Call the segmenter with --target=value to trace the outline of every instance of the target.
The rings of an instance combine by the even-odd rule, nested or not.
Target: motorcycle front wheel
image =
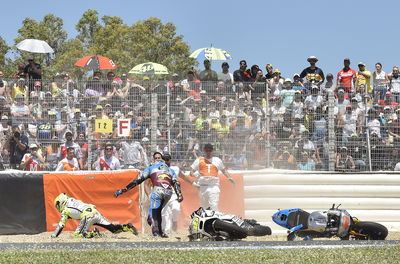
[[[372,222],[363,221],[361,222],[355,223],[351,229],[363,236],[357,235],[355,235],[355,239],[358,240],[385,240],[388,234],[388,231],[386,227],[378,223]]]
[[[219,231],[221,231],[225,232],[229,234],[229,238],[234,239],[242,239],[247,237],[247,233],[244,229],[233,223],[226,222],[219,219],[216,219],[213,224],[214,230],[218,232]]]

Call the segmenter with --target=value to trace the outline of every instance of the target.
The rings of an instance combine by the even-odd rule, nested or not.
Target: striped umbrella
[[[153,75],[164,75],[169,74],[169,72],[166,66],[156,63],[151,62],[147,62],[134,66],[129,72],[129,73],[134,74]]]
[[[198,49],[191,54],[190,57],[202,60],[207,59],[211,61],[224,61],[230,59],[232,59],[232,56],[225,50],[213,47],[205,47],[207,48],[202,48]]]

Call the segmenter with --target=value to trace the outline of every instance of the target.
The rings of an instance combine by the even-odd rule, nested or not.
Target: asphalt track
[[[0,250],[75,250],[92,250],[101,249],[132,250],[164,250],[168,249],[181,250],[218,250],[241,249],[248,249],[252,250],[261,249],[274,249],[278,250],[297,249],[301,248],[305,249],[324,248],[366,247],[400,246],[400,240],[370,241],[358,241],[319,240],[315,241],[293,241],[289,242],[285,241],[230,241],[208,242],[135,242],[81,242],[77,243],[73,242],[69,243],[0,243]]]

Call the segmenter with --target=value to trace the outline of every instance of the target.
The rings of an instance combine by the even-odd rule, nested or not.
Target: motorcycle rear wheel
[[[247,231],[235,224],[223,221],[219,219],[216,219],[213,224],[215,231],[222,231],[228,233],[230,239],[242,239],[247,237]]]
[[[358,240],[385,240],[388,234],[388,231],[386,227],[378,223],[372,222],[363,221],[361,222],[355,223],[351,229],[357,232],[365,236],[357,236],[356,234],[355,239]]]
[[[249,228],[248,232],[247,232],[249,236],[262,236],[271,235],[272,231],[271,231],[270,227],[257,224],[258,225],[255,225],[250,228]]]

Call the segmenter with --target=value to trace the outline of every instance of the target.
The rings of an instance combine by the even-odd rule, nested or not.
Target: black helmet
[[[162,157],[164,161],[168,161],[172,159],[172,158],[169,152],[164,152],[162,156]]]

